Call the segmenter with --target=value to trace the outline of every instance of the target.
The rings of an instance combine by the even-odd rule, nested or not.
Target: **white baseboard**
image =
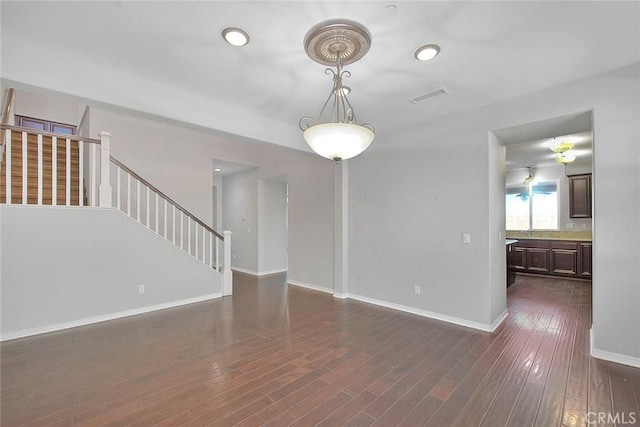
[[[298,281],[288,280],[287,284],[309,289],[333,294],[334,290],[330,288],[323,287]]]
[[[66,322],[29,329],[1,334],[0,341],[5,341],[37,335],[67,329],[107,321],[146,313],[190,304],[223,297],[221,293],[215,293],[192,298],[149,306],[103,315],[97,316]]]
[[[241,268],[236,267],[232,267],[232,270],[241,273],[259,277],[262,276],[277,274],[285,273],[289,270],[285,269],[268,271],[258,272],[252,270]]]
[[[348,294],[348,298],[385,307],[418,315],[442,321],[487,332],[493,332],[507,316],[508,312],[506,311],[495,321],[491,324],[486,324],[472,321],[456,317],[428,311],[398,304],[375,299],[358,295]]]
[[[494,332],[503,321],[507,318],[508,314],[509,314],[507,309],[505,309],[505,310],[495,321],[491,323],[490,328],[487,332]]]
[[[595,358],[617,363],[634,367],[640,368],[640,358],[603,350],[598,349],[594,347],[594,343],[593,328],[590,328],[590,352],[591,356]]]
[[[335,293],[334,291],[333,295],[335,298],[342,299],[347,299],[349,298],[349,294],[347,293]]]

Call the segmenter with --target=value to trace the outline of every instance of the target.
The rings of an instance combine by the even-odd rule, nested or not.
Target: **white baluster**
[[[83,160],[84,152],[84,141],[78,141],[79,159],[79,165],[78,184],[78,188],[79,206],[84,206],[84,194],[83,190],[84,188],[83,184],[84,172],[84,158]]]
[[[42,206],[43,200],[43,139],[42,134],[37,134],[37,171],[38,175],[37,180],[37,204]]]
[[[5,142],[6,140],[5,149],[6,160],[5,181],[6,204],[12,204],[11,196],[11,180],[12,158],[12,137],[11,130],[7,129],[5,133]]]
[[[136,180],[136,195],[137,207],[136,218],[138,222],[140,222],[141,212],[140,214],[141,208],[141,184],[140,180]]]
[[[195,255],[196,259],[199,259],[199,248],[198,229],[198,224],[196,223],[194,224],[195,228],[194,232],[195,238]]]
[[[118,210],[121,210],[121,169],[117,164],[116,166],[116,191],[117,195],[116,206]]]
[[[110,180],[110,142],[111,134],[103,131],[99,133],[101,142],[100,145],[100,181],[99,200],[100,207],[112,207],[112,203],[111,198],[112,196]]]
[[[131,216],[131,190],[132,192],[131,183],[131,175],[127,172],[126,171],[127,175],[127,215]]]
[[[167,215],[167,200],[165,199],[163,199],[163,212],[164,210],[163,219],[164,232],[163,234],[164,238],[168,240],[167,233],[167,224],[168,220]]]
[[[206,231],[204,227],[202,227],[202,262],[206,264],[206,236],[205,231]]]
[[[187,217],[188,235],[188,240],[187,238],[188,244],[188,249],[187,251],[190,255],[191,253],[191,223],[192,221],[190,217]]]
[[[149,187],[145,185],[146,193],[146,206],[145,204],[146,210],[146,224],[145,224],[150,230],[150,189]]]
[[[224,231],[224,260],[223,283],[223,295],[225,296],[233,294],[233,282],[231,266],[231,239],[232,231]]]
[[[71,141],[68,137],[66,140],[66,181],[65,188],[66,202],[66,206],[70,206],[71,202]]]
[[[182,210],[180,210],[180,248],[184,250],[184,222],[183,220],[184,214]]]
[[[215,237],[215,235],[211,233],[209,233],[209,261],[208,265],[211,267],[213,267],[212,262],[213,264],[213,241]]]
[[[176,220],[175,209],[175,205],[172,204],[172,242],[175,246],[176,242]]]
[[[52,206],[57,206],[57,191],[58,187],[57,170],[57,145],[58,147],[57,137],[53,136],[52,139],[52,198]]]
[[[218,272],[222,272],[219,260],[219,242],[220,242],[219,238],[216,237],[215,240],[215,267]]]
[[[26,132],[22,132],[22,204],[27,204],[28,200],[27,196],[28,184],[28,141]]]
[[[155,231],[157,235],[159,231],[159,224],[158,226],[159,216],[159,199],[158,201],[159,196],[158,193],[154,193],[155,197]]]
[[[90,149],[90,174],[89,181],[90,179],[89,188],[91,189],[90,200],[90,204],[94,207],[98,205],[96,199],[98,196],[97,173],[98,166],[97,159],[97,149],[96,144],[91,144]]]

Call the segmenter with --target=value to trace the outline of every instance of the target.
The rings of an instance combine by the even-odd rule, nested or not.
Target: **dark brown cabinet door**
[[[578,269],[578,244],[571,242],[551,242],[551,260],[552,272],[556,274],[570,275],[573,276],[577,275]]]
[[[590,278],[592,275],[592,243],[581,243],[581,251],[580,264],[579,275],[586,278]]]
[[[568,177],[569,181],[569,206],[570,218],[591,218],[591,174],[586,174],[582,175],[573,175]]]
[[[526,253],[527,251],[526,247],[517,246],[513,248],[512,255],[512,266],[514,270],[522,271],[526,271]]]
[[[550,272],[549,263],[549,249],[541,248],[527,248],[527,256],[526,263],[528,271],[537,272]]]

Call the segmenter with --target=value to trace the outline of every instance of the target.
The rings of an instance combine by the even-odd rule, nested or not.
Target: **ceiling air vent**
[[[420,104],[437,97],[450,93],[446,88],[442,87],[440,88],[435,90],[419,96],[410,99],[411,102],[415,104]]]

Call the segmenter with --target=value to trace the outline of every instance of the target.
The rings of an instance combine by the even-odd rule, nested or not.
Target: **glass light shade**
[[[569,150],[574,146],[573,142],[569,142],[567,141],[563,142],[557,141],[554,139],[555,140],[548,145],[550,149],[550,150],[556,153],[563,153]]]
[[[374,132],[366,127],[354,124],[344,123],[325,123],[310,127],[304,131],[303,136],[308,145],[319,155],[329,159],[338,160],[346,160],[356,156],[368,148],[375,136]]]
[[[555,159],[557,163],[563,164],[567,164],[572,162],[576,159],[576,155],[570,152],[564,152],[564,153],[557,154]]]

